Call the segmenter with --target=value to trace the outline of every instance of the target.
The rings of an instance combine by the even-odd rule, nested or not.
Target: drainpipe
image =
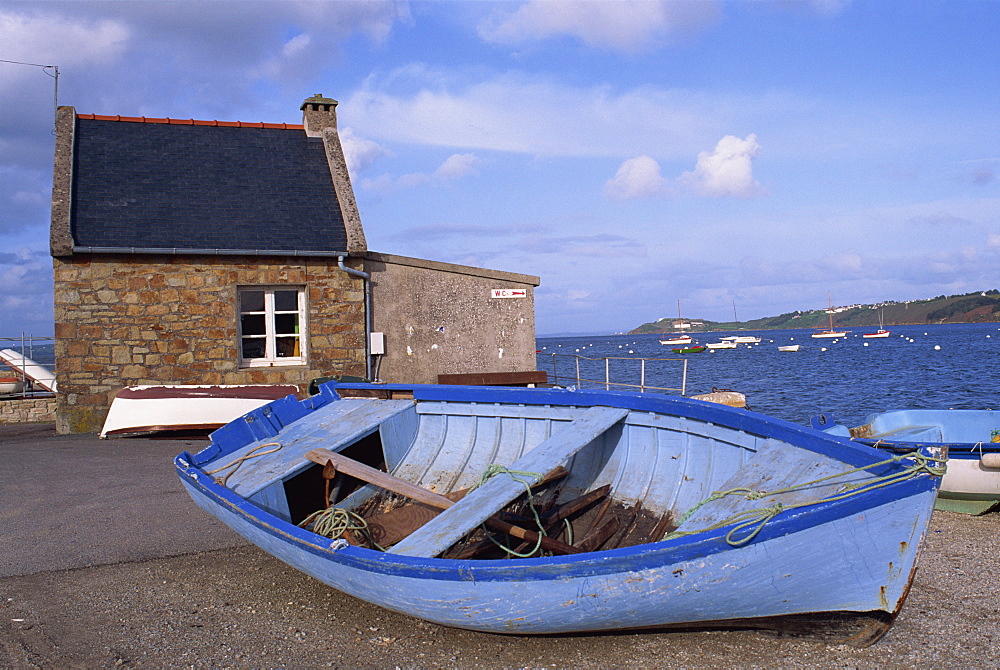
[[[370,273],[353,269],[345,265],[345,256],[339,254],[338,259],[338,267],[348,275],[362,279],[364,283],[365,340],[366,379],[373,380],[372,373],[372,366],[370,350],[370,337],[372,328],[371,319],[371,294]]]

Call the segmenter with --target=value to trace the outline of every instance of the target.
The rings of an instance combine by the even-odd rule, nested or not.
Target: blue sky
[[[683,309],[684,316],[728,321],[736,304],[741,320],[826,305],[828,291],[836,304],[915,299],[1000,287],[1000,2],[993,0],[636,1],[522,2],[0,2],[0,59],[59,66],[59,103],[95,114],[300,123],[300,101],[317,92],[337,99],[342,137],[370,250],[541,276],[536,303],[537,332],[619,332]],[[54,80],[42,68],[0,62],[0,305],[6,322],[0,336],[52,334],[52,284],[48,242]]]

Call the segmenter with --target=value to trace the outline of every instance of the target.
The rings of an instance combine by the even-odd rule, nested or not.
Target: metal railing
[[[688,372],[688,359],[682,358],[605,357],[601,358],[591,358],[574,354],[564,354],[552,353],[544,355],[551,356],[551,383],[558,385],[575,382],[577,388],[585,388],[584,384],[589,383],[597,387],[602,386],[608,391],[613,387],[622,387],[634,389],[644,392],[648,390],[678,392],[681,396],[686,395],[686,388]],[[647,362],[653,363],[672,362],[681,364],[681,384],[680,388],[655,386],[647,384]],[[631,381],[611,381],[611,361],[622,361],[638,365],[630,370],[626,369],[624,373],[618,372]],[[565,364],[560,367],[560,359],[573,359],[572,364]],[[596,378],[601,374],[601,362],[603,362],[603,379]],[[560,368],[563,372],[560,378]]]

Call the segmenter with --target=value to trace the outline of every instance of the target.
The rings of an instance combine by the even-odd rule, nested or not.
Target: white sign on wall
[[[523,289],[491,289],[491,298],[523,298],[527,296],[527,290]]]

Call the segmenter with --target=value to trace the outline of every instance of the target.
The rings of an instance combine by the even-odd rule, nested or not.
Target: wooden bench
[[[535,371],[503,372],[467,373],[459,374],[438,374],[438,384],[453,385],[500,386],[528,386],[534,384],[547,384],[547,375],[545,371],[533,370]]]

